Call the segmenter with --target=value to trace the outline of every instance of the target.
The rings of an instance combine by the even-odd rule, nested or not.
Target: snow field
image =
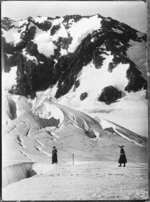
[[[23,25],[28,23],[28,20],[26,19],[24,20],[22,20],[18,21],[18,26],[21,27]]]
[[[54,55],[54,50],[57,48],[53,42],[53,41],[57,41],[59,37],[68,37],[67,31],[65,29],[64,25],[62,24],[63,18],[59,18],[61,19],[57,19],[51,20],[52,26],[52,27],[56,25],[60,25],[60,29],[53,35],[55,36],[51,36],[50,33],[51,28],[47,31],[45,31],[45,32],[36,27],[36,35],[34,39],[34,41],[37,45],[38,47],[38,51],[48,57],[51,57],[49,56]],[[45,20],[47,19],[43,18],[35,18],[35,20],[39,22],[39,23],[44,21]]]
[[[68,30],[70,34],[73,38],[73,40],[70,46],[69,47],[68,51],[70,52],[74,52],[75,51],[77,47],[81,42],[87,35],[92,33],[95,30],[100,29],[101,25],[100,26],[101,19],[96,15],[94,16],[93,16],[87,19],[88,18],[83,18],[77,22],[74,22],[69,30]]]
[[[17,30],[16,28],[12,28],[10,32],[9,30],[9,32],[4,30],[5,29],[2,29],[3,35],[3,37],[5,37],[7,43],[14,43],[15,45],[20,42],[20,34]]]
[[[17,74],[17,66],[14,66],[13,68],[12,66],[9,73],[3,72],[2,73],[2,89],[6,91],[10,90],[13,86],[17,84],[16,82]]]
[[[145,164],[141,164],[137,165],[132,163],[129,163],[126,168],[121,168],[117,167],[117,163],[111,162],[91,162],[93,163],[85,162],[80,162],[79,164],[71,165],[62,164],[60,165],[47,165],[47,169],[45,163],[43,166],[43,173],[39,170],[42,170],[42,164],[39,168],[37,164],[39,171],[39,175],[26,179],[20,181],[9,185],[3,189],[3,200],[68,200],[99,200],[103,199],[114,200],[124,200],[147,199],[148,195],[147,167]]]
[[[54,25],[58,25],[61,24],[64,19],[62,16],[61,18],[56,19],[55,18],[52,22],[53,27]]]
[[[126,93],[126,96],[122,98],[119,102],[114,103],[109,106],[108,106],[104,104],[103,105],[99,103],[99,107],[98,108],[98,104],[94,106],[90,106],[84,110],[84,112],[86,111],[89,115],[93,117],[93,118],[97,116],[101,119],[106,119],[113,122],[118,124],[136,133],[137,134],[148,137],[148,100],[144,99],[146,98],[146,92],[145,90],[141,90],[141,91],[133,93],[134,92]]]
[[[69,106],[80,108],[85,108],[89,106],[93,106],[95,104],[94,101],[95,99],[95,103],[97,99],[101,93],[103,88],[111,85],[115,87],[119,90],[124,91],[125,86],[128,84],[128,80],[126,77],[126,71],[128,70],[129,66],[128,64],[121,64],[121,63],[110,73],[108,70],[108,66],[111,61],[112,63],[113,55],[109,52],[107,53],[110,55],[104,55],[102,56],[106,58],[105,59],[101,68],[97,69],[95,67],[93,63],[94,62],[89,63],[88,65],[83,67],[83,68],[78,76],[78,80],[80,81],[80,84],[78,88],[74,91],[74,87],[65,95],[61,98],[59,99],[59,103],[67,105],[68,102]],[[82,101],[80,99],[80,95],[85,92],[89,93],[86,99]]]
[[[74,52],[77,47],[83,39],[84,38],[95,30],[100,29],[100,23],[101,19],[96,15],[97,16],[93,16],[88,19],[84,18],[82,19],[78,22],[71,22],[70,25],[71,26],[67,31],[63,24],[61,24],[63,20],[63,18],[56,19],[51,21],[52,22],[52,26],[59,25],[60,25],[60,27],[58,31],[51,37],[49,31],[51,30],[49,30],[46,32],[41,32],[41,34],[38,28],[37,27],[38,32],[37,30],[36,36],[34,40],[38,47],[39,52],[42,53],[48,57],[49,57],[52,55],[54,55],[54,51],[56,48],[56,47],[53,42],[53,41],[57,41],[59,37],[63,37],[66,38],[68,37],[68,33],[70,33],[71,37],[73,37],[73,40],[68,50],[70,52]],[[61,49],[61,54],[64,55],[66,54],[66,51],[62,50]]]
[[[18,21],[12,23],[15,27],[10,29],[10,31],[5,31],[3,28],[2,31],[3,32],[2,36],[5,37],[6,42],[9,43],[13,43],[15,45],[21,41],[20,37],[22,32],[24,32],[26,30],[26,26],[28,22],[28,20],[27,19]],[[24,26],[21,28],[21,32],[18,32],[18,31],[21,26]]]
[[[69,54],[68,53],[66,50],[61,48],[60,53],[62,56],[65,55]]]
[[[35,22],[42,23],[47,20],[47,17],[34,17]]]
[[[53,41],[57,41],[59,37],[67,38],[68,37],[68,33],[63,24],[59,24],[60,27],[58,31],[56,31],[56,33],[51,37]]]
[[[35,29],[37,30],[36,33],[34,40],[34,41],[37,45],[38,49],[38,51],[48,57],[51,57],[49,56],[54,55],[54,50],[57,48],[54,43],[53,43],[51,38],[50,37],[50,33],[48,29],[47,33],[45,30],[45,32],[37,28]]]

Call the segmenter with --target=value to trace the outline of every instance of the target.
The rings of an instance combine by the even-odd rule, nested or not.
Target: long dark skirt
[[[127,163],[127,159],[125,154],[121,154],[123,155],[120,155],[120,157],[118,161],[118,163],[121,163],[119,164],[123,163]]]
[[[58,161],[57,154],[55,152],[52,156],[52,164],[59,162]]]

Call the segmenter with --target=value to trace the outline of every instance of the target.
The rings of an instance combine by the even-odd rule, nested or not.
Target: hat
[[[120,148],[121,146],[121,148],[125,146],[123,145],[119,145]]]

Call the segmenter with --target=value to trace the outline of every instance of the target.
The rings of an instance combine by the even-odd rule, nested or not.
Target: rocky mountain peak
[[[106,89],[113,89],[113,92],[125,92],[136,91],[147,88],[147,82],[145,78],[145,61],[143,57],[140,53],[141,50],[144,50],[146,41],[146,35],[141,33],[127,25],[109,17],[106,18],[98,14],[93,16],[67,15],[63,17],[58,17],[54,18],[48,17],[28,17],[27,19],[16,22],[6,17],[7,18],[2,19],[2,43],[4,67],[4,72],[9,72],[15,66],[17,66],[16,78],[17,84],[8,89],[12,94],[20,94],[28,97],[32,97],[36,96],[36,92],[50,88],[57,99],[76,89],[75,83],[79,80],[79,85],[77,91],[79,93],[78,98],[82,97],[81,101],[87,99],[90,95],[89,90],[92,87],[83,87],[84,78],[84,74],[88,74],[89,69],[94,67],[99,76],[96,84],[97,85],[95,99],[100,101],[101,93]],[[107,77],[114,77],[110,79],[115,81],[115,75],[119,74],[123,75],[124,84],[116,82],[110,83],[112,81],[102,82],[101,76],[103,77],[104,71]],[[134,52],[135,48],[138,53],[138,57],[135,57]],[[111,103],[110,100],[104,99],[106,103]],[[83,100],[83,92],[85,96]],[[93,91],[95,90],[93,86]]]

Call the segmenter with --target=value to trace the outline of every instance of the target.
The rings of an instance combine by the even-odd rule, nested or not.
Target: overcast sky
[[[125,23],[140,31],[146,32],[147,28],[147,10],[146,12],[147,4],[142,1],[122,1],[124,2],[118,1],[3,1],[2,4],[1,9],[1,13],[2,17],[9,17],[15,20],[25,19],[29,16],[47,16],[51,17],[68,15],[72,14],[89,15],[98,14],[98,13],[105,17],[111,17],[115,19]]]

